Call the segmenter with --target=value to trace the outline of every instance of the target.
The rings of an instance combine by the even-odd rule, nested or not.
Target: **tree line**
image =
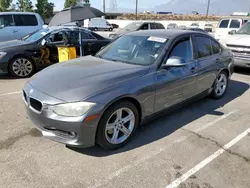
[[[42,17],[44,19],[51,18],[53,15],[54,7],[55,7],[54,3],[50,2],[47,0],[37,0],[37,2],[34,6],[31,0],[17,0],[17,2],[16,3],[12,3],[13,0],[0,0],[0,12],[14,11],[29,12],[35,12],[39,13]],[[75,5],[79,5],[90,6],[90,4],[89,0],[65,0],[64,7],[65,8],[67,8]]]

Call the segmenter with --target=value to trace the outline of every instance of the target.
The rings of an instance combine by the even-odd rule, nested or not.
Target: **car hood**
[[[21,46],[27,44],[26,42],[19,40],[13,40],[9,41],[1,42],[0,48],[1,50],[4,49],[8,49],[13,47],[18,48],[16,47]]]
[[[223,44],[226,45],[233,45],[246,46],[250,46],[250,35],[232,35],[225,38],[223,38],[219,41]]]
[[[32,85],[35,89],[55,98],[68,102],[80,101],[88,98],[101,91],[109,88],[118,84],[140,77],[145,74],[149,71],[149,67],[110,61],[90,56],[80,58],[76,59],[63,63],[59,63],[55,65],[49,67],[43,70],[32,77],[28,82],[28,84]]]

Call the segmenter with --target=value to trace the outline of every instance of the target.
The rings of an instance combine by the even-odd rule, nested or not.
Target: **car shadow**
[[[224,114],[216,109],[219,108],[239,97],[243,94],[249,89],[249,85],[242,82],[231,80],[228,90],[226,94],[222,99],[218,100],[214,100],[208,97],[186,106],[176,111],[170,113],[166,113],[161,117],[154,120],[138,128],[136,133],[131,141],[126,145],[122,148],[112,151],[107,151],[97,146],[89,148],[74,148],[67,146],[67,148],[79,153],[96,157],[103,157],[120,153],[135,149],[142,146],[149,144],[165,137],[166,137],[182,127],[208,114],[212,114],[217,116],[221,116]]]
[[[249,68],[235,67],[234,70],[234,72],[239,74],[250,75],[250,68]]]

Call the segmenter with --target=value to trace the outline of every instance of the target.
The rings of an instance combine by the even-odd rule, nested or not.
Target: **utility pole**
[[[103,10],[104,13],[106,13],[106,4],[105,0],[102,0]]]
[[[208,0],[207,8],[206,17],[208,17],[210,5],[210,0]]]
[[[136,19],[137,21],[138,13],[138,0],[136,0]]]

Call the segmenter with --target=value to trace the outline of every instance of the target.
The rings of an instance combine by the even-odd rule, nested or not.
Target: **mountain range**
[[[205,14],[207,10],[207,8],[208,0],[166,0],[166,3],[159,5],[158,5],[153,8],[148,8],[147,11],[162,12],[171,12],[179,14],[189,14],[193,11],[196,11],[201,14]],[[234,12],[250,12],[250,0],[210,0],[210,5],[209,14],[222,15],[229,15],[233,13]],[[134,9],[130,9],[118,7],[117,12],[127,12],[131,13],[136,11]],[[139,12],[142,12],[146,9],[139,9]]]
[[[196,11],[201,14],[205,14],[207,9],[208,0],[168,0],[167,2],[154,8],[154,11],[158,12],[159,11],[164,11],[176,13],[180,13],[185,14],[193,12],[191,11]],[[250,12],[250,0],[210,0],[210,5],[209,14],[222,15],[229,15],[233,13],[234,12]]]

